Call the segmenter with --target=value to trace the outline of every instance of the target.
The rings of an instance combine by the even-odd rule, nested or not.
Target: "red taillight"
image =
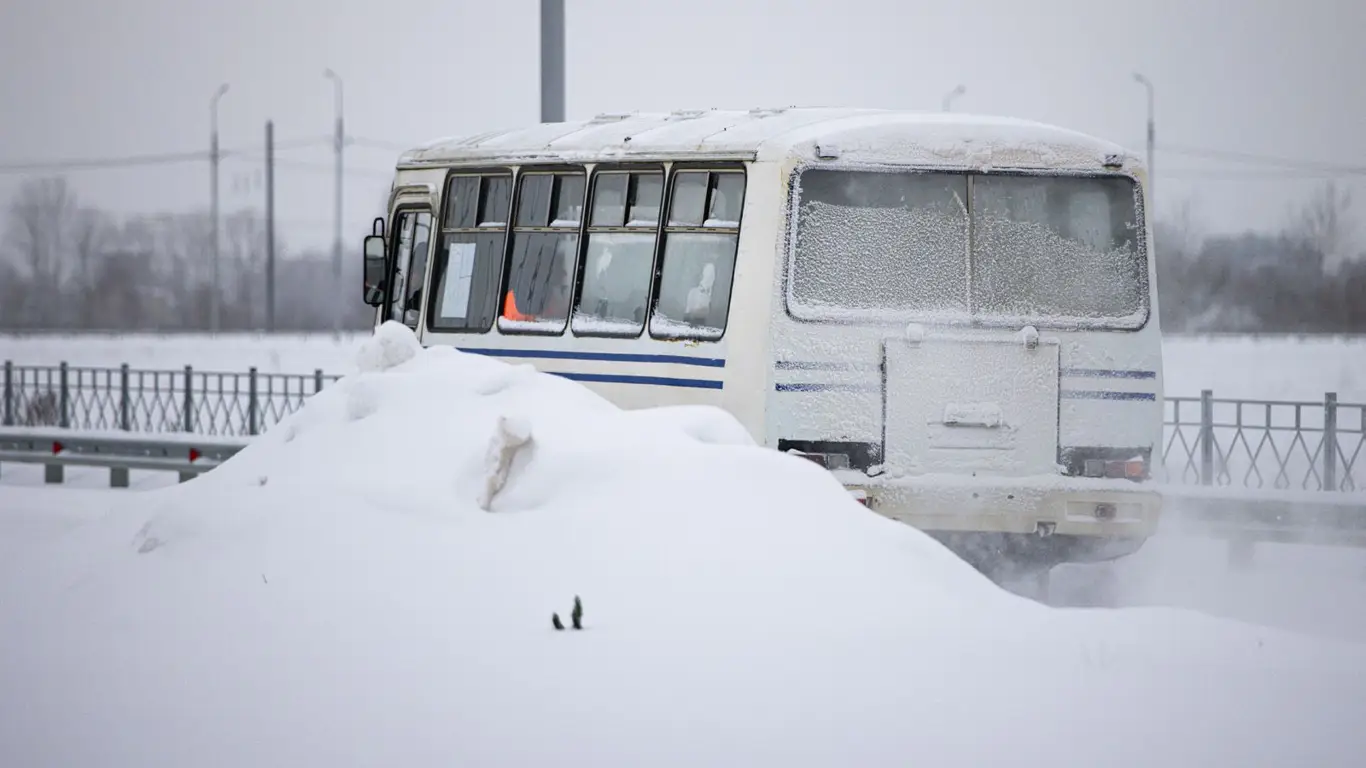
[[[1089,459],[1083,463],[1083,475],[1089,477],[1119,479],[1141,479],[1147,477],[1147,468],[1146,463],[1142,458],[1137,458],[1125,461]]]

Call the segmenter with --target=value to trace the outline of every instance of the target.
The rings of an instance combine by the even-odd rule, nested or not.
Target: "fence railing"
[[[68,366],[19,366],[7,361],[3,366],[2,425],[155,433],[183,432],[219,436],[249,436],[261,433],[301,406],[307,398],[341,377],[316,370],[310,375],[261,373],[254,368],[245,373],[197,371],[188,366],[181,370],[148,370]],[[1366,491],[1366,403],[1340,403],[1333,392],[1316,402],[1220,399],[1207,389],[1198,397],[1165,397],[1163,457],[1155,475],[1167,483],[1220,486],[1257,490]]]
[[[1218,399],[1207,389],[1198,397],[1166,397],[1165,431],[1163,463],[1167,482],[1266,490],[1325,491],[1366,491],[1366,403],[1340,403],[1335,393],[1326,393],[1322,402]]]
[[[245,373],[197,371],[188,365],[181,370],[137,370],[125,364],[119,368],[97,368],[70,366],[17,366],[7,360],[3,368],[2,421],[3,426],[58,427],[82,430],[158,433],[178,432],[220,436],[252,436],[263,432],[302,405],[306,398],[340,377],[315,370],[312,375],[261,373],[254,368]]]

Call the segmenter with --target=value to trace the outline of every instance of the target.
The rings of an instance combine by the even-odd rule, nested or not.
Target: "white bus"
[[[366,302],[377,308],[376,321],[399,319],[424,341],[523,363],[584,383],[624,408],[711,403],[732,413],[761,444],[819,461],[873,510],[931,533],[990,576],[1011,568],[1041,573],[1061,562],[1111,559],[1134,551],[1155,531],[1161,503],[1149,480],[1163,433],[1161,348],[1143,164],[1122,148],[1076,132],[1011,119],[876,110],[796,108],[610,115],[439,141],[405,153],[397,164],[389,215],[365,242]]]

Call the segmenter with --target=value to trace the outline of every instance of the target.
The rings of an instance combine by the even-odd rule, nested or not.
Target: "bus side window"
[[[651,335],[656,337],[718,340],[724,333],[727,321],[745,187],[745,175],[739,171],[703,171],[681,170],[673,177],[674,189],[665,235],[662,266],[656,306],[650,322]]]
[[[638,172],[605,171],[595,174],[581,288],[571,327],[575,335],[639,336],[644,327],[647,299],[653,266],[663,186],[663,171],[654,170]]]
[[[416,330],[419,319],[424,281],[426,276],[432,221],[432,215],[426,211],[419,211],[414,222],[413,244],[405,291],[407,295],[403,305],[403,323]]]
[[[491,328],[497,315],[499,271],[502,263],[511,202],[512,178],[510,173],[453,175],[448,183],[437,249],[432,258],[432,296],[428,297],[427,327],[432,331],[484,333]]]
[[[502,333],[536,333],[556,335],[562,334],[568,321],[587,177],[582,171],[557,172],[527,172],[521,176],[518,194],[516,218],[505,276],[498,327]]]

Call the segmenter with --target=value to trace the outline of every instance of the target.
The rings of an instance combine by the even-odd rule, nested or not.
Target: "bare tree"
[[[98,260],[103,254],[111,236],[112,224],[104,211],[91,207],[80,207],[74,211],[71,221],[72,231],[72,250],[74,258],[72,287],[70,292],[74,300],[62,307],[77,328],[89,328],[92,324],[96,299],[100,286],[97,278]]]
[[[1202,251],[1205,237],[1197,218],[1195,201],[1187,197],[1177,206],[1175,216],[1155,221],[1153,246],[1157,272],[1157,286],[1162,323],[1166,330],[1184,330],[1201,309],[1208,297],[1200,295],[1199,291],[1204,287],[1190,280]]]
[[[23,315],[33,327],[52,327],[56,325],[60,306],[58,298],[64,283],[70,272],[73,215],[79,206],[76,196],[62,176],[25,181],[21,186],[8,211],[6,246],[17,266],[26,272],[29,288],[24,297]]]
[[[1328,181],[1318,188],[1307,203],[1295,213],[1290,229],[1291,236],[1308,246],[1322,256],[1326,268],[1333,269],[1339,266],[1349,258],[1354,242],[1355,223],[1351,218],[1352,198],[1351,190],[1333,181]]]
[[[227,216],[224,221],[223,236],[224,240],[222,276],[225,293],[222,303],[225,326],[243,329],[255,329],[264,325],[265,269],[266,235],[264,219],[254,210],[242,210]]]

